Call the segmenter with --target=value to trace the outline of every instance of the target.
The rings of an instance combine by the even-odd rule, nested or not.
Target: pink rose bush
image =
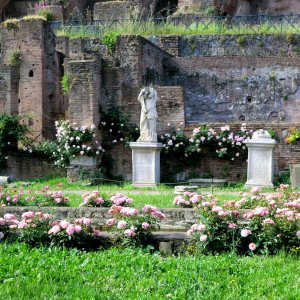
[[[6,213],[0,220],[0,231],[2,237],[1,240],[8,238],[10,240],[17,240],[21,242],[25,242],[33,246],[37,246],[41,244],[62,245],[69,247],[74,247],[87,249],[96,248],[102,245],[100,229],[92,225],[92,220],[88,218],[81,218],[71,222],[67,220],[53,220],[53,216],[46,213],[29,211],[22,214],[21,218],[18,218],[13,214]]]
[[[69,206],[69,198],[64,196],[62,191],[57,191],[49,192],[49,187],[45,185],[40,191],[30,190],[26,190],[22,187],[18,188],[8,188],[0,190],[0,204],[2,207],[11,206],[65,206]]]
[[[114,194],[116,195],[111,196],[109,200],[104,199],[100,194],[98,191],[95,191],[91,193],[87,193],[82,196],[83,197],[83,201],[80,205],[80,207],[109,207],[113,205],[122,206],[130,206],[133,201],[134,200],[120,193]]]
[[[109,214],[113,217],[106,221],[106,226],[109,228],[107,229],[116,232],[119,240],[123,245],[145,245],[150,234],[150,231],[156,229],[160,220],[163,220],[167,217],[155,207],[150,205],[145,205],[141,212],[135,208],[119,206],[120,205],[113,205],[109,210]]]
[[[234,250],[241,254],[252,252],[259,253],[274,253],[280,250],[292,251],[300,246],[300,193],[291,191],[286,185],[280,187],[276,193],[270,194],[262,194],[259,188],[252,189],[251,193],[241,193],[241,200],[235,201],[227,201],[222,204],[213,196],[199,197],[200,200],[197,206],[201,217],[201,223],[192,225],[187,233],[199,247],[200,251],[204,253],[217,253]]]
[[[64,196],[62,191],[55,191],[53,192],[45,192],[43,201],[41,201],[40,206],[69,206],[69,202],[70,200],[69,198]]]

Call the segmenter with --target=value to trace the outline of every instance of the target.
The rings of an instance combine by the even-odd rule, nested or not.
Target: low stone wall
[[[54,166],[53,162],[49,162],[46,158],[40,157],[34,157],[31,155],[27,155],[16,154],[8,156],[7,162],[7,168],[0,168],[0,176],[9,176],[14,179],[23,180],[27,180],[36,178],[40,178],[52,176],[66,176],[66,170]]]
[[[44,213],[49,213],[53,215],[55,219],[59,219],[60,220],[64,219],[71,220],[84,217],[91,218],[97,225],[102,226],[104,225],[107,219],[111,218],[111,215],[108,214],[108,208],[89,208],[67,207],[0,207],[0,217],[7,213],[12,213],[19,217],[25,212],[30,211],[40,211]],[[197,213],[192,209],[187,209],[182,208],[178,209],[160,209],[166,215],[167,219],[160,223],[160,231],[184,232],[193,224],[197,221]]]

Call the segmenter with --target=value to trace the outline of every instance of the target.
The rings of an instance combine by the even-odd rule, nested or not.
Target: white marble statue
[[[158,116],[156,106],[157,98],[157,94],[156,90],[152,87],[144,87],[141,91],[138,97],[138,101],[139,101],[141,105],[140,128],[140,136],[138,141],[153,142],[157,142],[157,136],[156,125]]]

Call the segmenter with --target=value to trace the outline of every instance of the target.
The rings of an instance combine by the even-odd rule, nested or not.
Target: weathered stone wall
[[[19,68],[16,66],[12,66],[0,65],[0,112],[4,112],[8,114],[17,114],[18,112],[18,92],[19,72]]]
[[[130,2],[128,1],[109,1],[107,2],[101,2],[95,3],[94,8],[94,20],[120,20],[129,19],[132,11],[132,7]]]
[[[6,161],[8,167],[0,169],[0,176],[9,176],[15,179],[22,180],[27,180],[37,178],[41,178],[51,176],[66,176],[65,170],[54,166],[52,161],[50,161],[42,157],[33,157],[32,155],[20,154],[11,154]]]
[[[201,59],[191,58],[178,58],[171,61],[178,67],[178,73],[174,75],[170,81],[177,85],[183,85],[185,90],[186,118],[187,122],[223,122],[246,121],[275,121],[296,122],[299,120],[297,107],[300,100],[298,93],[299,80],[300,76],[299,69],[299,58],[260,58],[250,59],[246,57],[206,57]]]
[[[154,36],[148,37],[149,40],[165,51],[175,56],[184,57],[228,56],[240,56],[263,57],[275,56],[284,57],[294,57],[300,55],[300,35],[267,35],[252,34],[248,35],[195,35],[175,36],[171,35],[161,36]]]

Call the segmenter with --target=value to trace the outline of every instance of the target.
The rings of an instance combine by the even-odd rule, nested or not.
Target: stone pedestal
[[[245,187],[251,187],[255,186],[266,187],[273,187],[274,169],[274,150],[276,141],[272,139],[270,135],[267,131],[261,129],[254,132],[252,139],[248,140],[246,144],[248,148],[248,160],[247,181]]]
[[[129,144],[132,151],[132,160],[133,180],[133,185],[137,187],[155,187],[160,181],[160,152],[162,148],[162,144],[155,142],[133,142]]]
[[[77,156],[74,158],[70,159],[70,165],[67,169],[67,177],[70,182],[74,182],[80,180],[88,180],[92,181],[95,180],[95,175],[98,167],[97,158],[83,155],[81,156]]]

